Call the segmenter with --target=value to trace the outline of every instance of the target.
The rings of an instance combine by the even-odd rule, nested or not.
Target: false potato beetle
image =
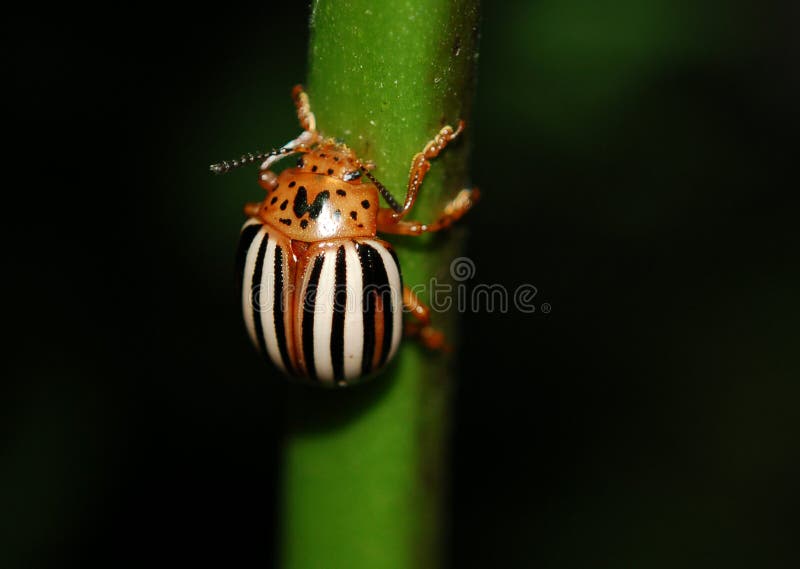
[[[403,219],[413,206],[431,160],[464,130],[463,120],[456,127],[446,126],[413,157],[405,199],[401,206],[371,172],[373,165],[361,161],[344,143],[323,136],[317,129],[307,94],[299,84],[292,92],[302,133],[284,146],[271,152],[248,154],[237,160],[211,165],[210,170],[218,175],[245,164],[261,161],[259,183],[268,193],[262,202],[245,204],[246,221],[241,232],[237,265],[245,324],[251,340],[276,366],[291,377],[330,386],[344,386],[359,382],[382,368],[396,353],[402,333],[402,314],[404,305],[416,321],[407,325],[406,332],[419,338],[425,346],[434,349],[444,346],[443,334],[430,325],[429,310],[403,282],[398,260],[390,244],[377,238],[377,232],[415,236],[447,228],[471,208],[479,195],[476,189],[464,189],[446,206],[440,218],[429,224]],[[300,154],[296,166],[276,174],[269,169],[276,161],[293,154]],[[379,193],[390,207],[379,206]]]

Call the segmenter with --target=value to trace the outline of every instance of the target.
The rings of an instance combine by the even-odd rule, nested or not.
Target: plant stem
[[[290,387],[282,501],[281,567],[289,568],[424,568],[440,566],[444,531],[442,511],[453,354],[431,353],[406,340],[392,365],[379,377],[365,385],[341,391],[317,391],[299,386]],[[445,124],[455,125],[460,117],[468,121],[477,60],[478,0],[350,1],[315,0],[311,18],[310,73],[307,86],[319,129],[326,135],[343,139],[364,159],[376,163],[375,174],[402,204],[411,158]],[[460,229],[436,237],[392,239],[402,267],[404,281],[411,286],[427,284],[432,277],[447,283],[449,264],[460,251],[464,231]],[[468,147],[461,139],[434,161],[410,218],[431,222],[466,183]],[[448,312],[434,312],[435,326],[445,331],[452,346],[457,344],[454,307]],[[419,295],[429,301],[427,286]]]

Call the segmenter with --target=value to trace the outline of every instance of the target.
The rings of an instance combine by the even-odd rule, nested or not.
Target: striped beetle
[[[367,378],[384,366],[396,353],[402,333],[402,309],[404,305],[416,320],[406,326],[406,334],[417,336],[428,349],[443,348],[444,336],[430,325],[429,310],[403,282],[398,260],[390,244],[376,237],[378,232],[406,235],[419,235],[447,228],[471,208],[478,196],[477,189],[463,189],[432,224],[404,220],[414,203],[431,161],[464,130],[463,120],[456,129],[446,126],[413,157],[405,201],[401,206],[371,172],[373,165],[361,161],[347,145],[319,134],[307,95],[299,84],[292,92],[303,133],[285,145],[271,152],[247,154],[237,160],[211,165],[211,171],[218,174],[261,160],[259,183],[268,193],[262,202],[245,204],[247,220],[242,230],[237,264],[245,324],[252,342],[287,375],[330,386],[345,386]],[[269,169],[276,161],[298,153],[297,165],[277,175]],[[390,207],[379,206],[379,193]]]

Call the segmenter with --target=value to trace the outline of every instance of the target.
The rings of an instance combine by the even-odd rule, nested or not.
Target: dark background
[[[478,92],[473,120],[473,177],[486,198],[471,216],[468,254],[477,264],[475,283],[534,284],[552,312],[466,315],[453,431],[451,565],[455,567],[791,567],[800,562],[797,551],[800,461],[797,188],[798,12],[790,3],[536,0],[485,5]],[[259,197],[251,172],[232,174],[223,185],[206,174],[207,163],[288,140],[296,131],[288,90],[305,77],[308,6],[289,3],[253,9],[230,4],[171,14],[159,5],[91,9],[13,8],[5,17],[6,158],[4,172],[4,348],[0,417],[0,567],[139,566],[155,561],[184,565],[271,566],[273,513],[284,385],[264,379],[263,365],[247,343],[232,286],[232,259],[244,201]]]

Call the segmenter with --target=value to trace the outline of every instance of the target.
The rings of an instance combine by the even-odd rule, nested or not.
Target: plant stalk
[[[326,568],[432,568],[441,566],[446,529],[443,516],[450,403],[457,352],[431,353],[408,339],[383,374],[366,384],[345,390],[322,391],[300,386],[290,387],[283,479],[280,566],[289,569]],[[308,91],[321,133],[343,139],[363,159],[375,162],[374,175],[403,203],[411,159],[444,125],[466,119],[468,130],[433,162],[409,219],[432,221],[467,182],[469,114],[474,92],[478,36],[478,0],[349,1],[317,0],[312,5]],[[450,284],[449,265],[461,250],[465,233],[461,227],[437,236],[389,238],[398,254],[405,283],[415,288],[423,300],[432,301],[431,277],[441,285]],[[457,314],[454,306],[448,311],[433,311],[434,325],[446,332],[450,345],[457,347]]]

